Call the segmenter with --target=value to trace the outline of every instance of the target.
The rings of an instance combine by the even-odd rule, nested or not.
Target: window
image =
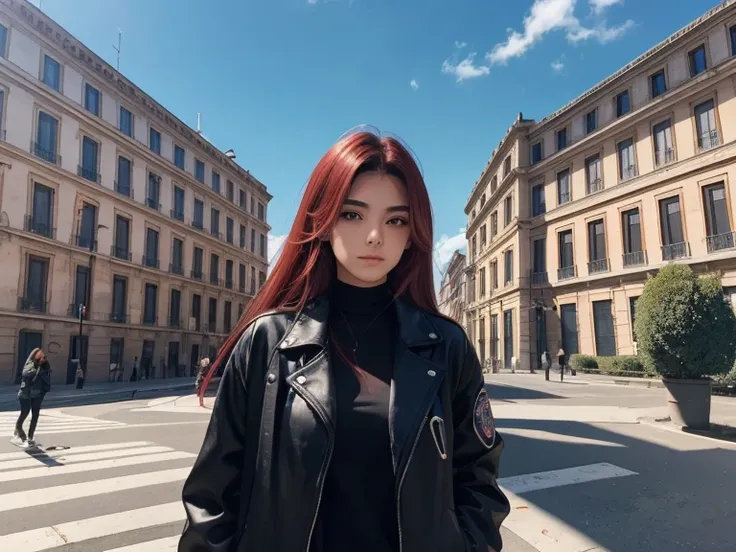
[[[494,314],[495,315],[491,315],[491,328],[490,351],[490,355],[492,359],[497,359],[498,357],[499,328],[498,327],[498,315]]]
[[[624,91],[616,96],[616,107],[617,117],[620,117],[630,112],[630,100],[628,91]]]
[[[76,246],[91,250],[96,249],[97,210],[96,206],[84,202],[81,211],[81,216],[79,222],[79,232],[76,238]]]
[[[585,114],[585,126],[586,134],[589,134],[593,132],[597,129],[597,108]]]
[[[70,306],[70,314],[78,319],[80,315],[80,307],[83,305],[87,307],[86,310],[85,318],[89,317],[90,308],[89,299],[90,284],[89,279],[89,266],[79,265],[76,268],[75,281],[74,296],[72,304]]]
[[[506,368],[511,368],[514,354],[513,341],[513,310],[505,310],[503,314],[504,324],[504,363]]]
[[[174,162],[175,166],[182,170],[186,169],[185,168],[185,150],[178,145],[174,145]]]
[[[118,156],[118,163],[117,180],[115,184],[116,191],[122,195],[129,197],[132,197],[131,174],[131,161],[123,156]]]
[[[585,161],[587,185],[587,194],[595,193],[603,189],[603,185],[601,175],[601,168],[600,155],[598,154],[588,157]]]
[[[545,189],[543,183],[533,186],[532,191],[532,216],[537,216],[542,214],[546,212],[545,193]]]
[[[634,139],[630,138],[623,141],[618,144],[619,175],[622,182],[636,176],[636,170],[633,140]]]
[[[147,197],[147,206],[156,210],[160,210],[160,188],[161,178],[157,175],[149,171]]]
[[[496,191],[497,187],[497,177],[498,176],[494,175],[491,180],[490,189],[492,194]]]
[[[114,275],[113,280],[112,309],[110,315],[110,321],[115,322],[126,322],[127,318],[127,278],[118,275]]]
[[[250,290],[251,295],[255,295],[256,291],[256,272],[255,267],[251,267]]]
[[[29,255],[27,263],[27,269],[25,291],[19,310],[26,312],[34,312],[43,313],[47,312],[47,294],[49,267],[49,263],[48,259],[35,256]]]
[[[242,317],[244,310],[244,303],[239,303],[238,308],[238,320]]]
[[[130,137],[134,136],[133,135],[133,121],[134,123],[133,114],[129,110],[124,107],[120,106],[119,115],[119,124],[121,132]]]
[[[513,280],[513,273],[514,275],[513,266],[513,250],[509,249],[504,252],[504,285],[509,285]]]
[[[608,271],[608,265],[606,253],[606,248],[604,224],[603,220],[598,220],[588,223],[589,266],[589,272],[590,274]]]
[[[173,189],[174,193],[174,199],[172,212],[171,214],[172,218],[182,221],[184,220],[184,213],[185,191],[181,186],[174,185]]]
[[[576,303],[560,305],[561,332],[562,342],[562,347],[567,355],[577,354],[579,352],[578,345],[578,333],[577,322]]]
[[[146,228],[146,236],[144,260],[144,266],[152,268],[159,268],[159,232],[152,228]]]
[[[4,131],[3,117],[4,113],[3,114],[4,103],[5,91],[0,88],[0,140],[5,140],[6,138]]]
[[[224,306],[224,329],[223,327],[225,333],[230,333],[232,326],[232,303],[229,301],[225,301]]]
[[[571,196],[570,173],[569,169],[565,169],[557,174],[557,179],[558,205],[562,205],[566,203],[571,201]]]
[[[7,47],[7,42],[8,30],[5,26],[0,24],[0,57],[6,57]]]
[[[180,327],[181,323],[181,291],[172,287],[170,292],[169,311],[169,315],[168,326],[174,328]]]
[[[195,162],[195,179],[204,184],[205,180],[205,165],[203,161],[196,159]]]
[[[640,213],[638,207],[622,212],[622,220],[624,247],[624,256],[623,263],[625,267],[645,264],[646,260],[643,250],[640,217]]]
[[[214,236],[219,237],[220,233],[219,232],[219,214],[220,216],[219,210],[215,208],[211,208],[211,234]]]
[[[651,89],[651,93],[652,99],[660,95],[665,93],[667,89],[664,70],[661,70],[654,74],[650,77]]]
[[[85,87],[84,106],[86,110],[92,113],[97,116],[100,116],[100,110],[101,96],[100,91],[86,82]]]
[[[736,55],[736,24],[729,29],[729,30],[731,46],[731,51],[732,55]]]
[[[209,298],[208,320],[209,330],[211,332],[215,332],[217,327],[217,298]]]
[[[151,283],[145,283],[144,300],[144,305],[143,324],[151,324],[155,325],[157,322],[157,306],[158,286]]]
[[[121,365],[123,361],[124,355],[124,338],[111,338],[110,340],[109,359],[111,364],[115,363],[116,364]]]
[[[574,268],[573,245],[573,237],[572,230],[567,230],[558,233],[559,261],[559,267],[558,279],[562,279],[574,277],[575,273]]]
[[[608,300],[602,301],[593,301],[593,308],[594,328],[595,338],[596,354],[599,356],[616,356],[616,347],[614,325],[612,313],[612,301]]]
[[[170,270],[173,273],[183,275],[183,251],[184,245],[183,240],[178,238],[173,238],[172,247],[172,258]]]
[[[194,202],[193,214],[193,218],[192,225],[199,230],[203,230],[204,212],[204,205],[203,201],[199,199],[195,199]]]
[[[199,331],[201,327],[201,296],[198,294],[192,294],[192,300],[191,317],[195,319],[195,331]]]
[[[671,260],[687,256],[687,248],[684,242],[684,235],[682,222],[679,196],[668,198],[659,201],[661,238],[663,246],[663,261]]]
[[[246,245],[246,228],[242,223],[239,227],[239,247],[243,249],[245,249]]]
[[[532,145],[531,152],[531,164],[533,165],[540,162],[543,158],[542,145],[541,141]]]
[[[267,257],[267,239],[266,235],[262,234],[260,234],[260,255],[265,258]]]
[[[255,229],[251,229],[251,239],[250,248],[251,252],[255,252],[256,248],[256,233]]]
[[[694,111],[695,120],[696,124],[698,145],[700,149],[705,150],[719,146],[719,137],[715,119],[714,100],[709,100],[695,106]]]
[[[265,284],[266,278],[266,273],[262,271],[259,271],[258,275],[259,283],[259,289]]]
[[[485,246],[487,242],[487,228],[485,224],[481,226],[480,231],[480,236],[481,248],[482,250]]]
[[[149,128],[149,148],[154,152],[160,155],[161,151],[161,135],[158,131],[153,128]]]
[[[111,255],[119,259],[130,260],[130,245],[129,241],[130,235],[130,220],[120,215],[116,215],[115,232],[115,241]]]
[[[239,189],[239,205],[241,209],[246,210],[246,194],[245,190],[241,189]]]
[[[54,117],[40,110],[38,117],[38,122],[36,140],[34,147],[34,155],[50,163],[55,164],[58,162],[57,155],[58,129],[58,120]]]
[[[477,255],[477,237],[475,234],[472,238],[471,245],[471,260],[475,259]]]
[[[637,342],[637,338],[635,330],[636,308],[636,303],[639,297],[638,296],[634,297],[629,297],[629,308],[632,334],[632,338],[635,343]]]
[[[219,257],[217,254],[211,253],[210,272],[210,283],[215,285],[219,285]]]
[[[480,208],[482,209],[486,202],[486,195],[484,192],[481,196],[480,203]]]
[[[219,194],[221,192],[220,183],[220,174],[213,170],[211,176],[211,184],[212,190]]]
[[[258,209],[257,216],[259,220],[264,221],[265,219],[265,205],[259,202],[258,205]]]
[[[225,283],[225,287],[228,289],[232,289],[234,285],[234,263],[231,259],[226,260]]]
[[[707,244],[707,248],[709,252],[734,248],[734,235],[732,234],[726,197],[724,183],[720,182],[715,184],[703,187],[703,193],[704,209],[705,213],[707,234],[706,240]]]
[[[479,297],[484,297],[486,293],[486,268],[482,267],[479,272]]]
[[[672,138],[671,123],[670,119],[668,119],[653,126],[653,129],[656,165],[660,166],[674,161],[674,152]]]
[[[33,187],[32,213],[28,220],[28,224],[26,230],[50,239],[54,239],[55,235],[55,230],[53,226],[54,189],[36,182]]]
[[[707,65],[706,54],[704,45],[700,45],[688,54],[689,64],[690,76],[694,77],[703,72],[707,69]]]
[[[232,245],[234,241],[234,220],[228,216],[226,219],[226,241]]]
[[[246,266],[240,262],[239,267],[239,290],[241,293],[245,293],[246,287]]]
[[[511,171],[511,165],[512,161],[510,155],[505,158],[504,163],[504,179]]]
[[[78,172],[79,176],[92,182],[99,182],[98,163],[98,153],[99,143],[87,136],[83,136],[82,143],[82,157],[81,164],[78,168]]]
[[[253,196],[251,194],[250,203],[250,210],[251,214],[255,214],[255,200]]]
[[[560,151],[566,148],[568,144],[567,128],[564,128],[557,131],[556,135],[557,143],[557,151]]]
[[[193,250],[193,260],[192,277],[195,279],[201,280],[203,275],[203,249],[195,246]]]
[[[534,239],[533,243],[533,283],[546,283],[546,240],[545,238]],[[539,278],[534,278],[537,275],[544,275],[545,278],[537,277]]]
[[[227,180],[226,185],[226,196],[229,201],[233,201],[234,203],[234,184],[231,180]]]
[[[504,226],[508,226],[511,222],[512,216],[512,196],[510,195],[505,198],[504,203]]]
[[[47,55],[44,55],[42,82],[43,82],[48,86],[59,92],[61,85],[61,67],[59,62]]]

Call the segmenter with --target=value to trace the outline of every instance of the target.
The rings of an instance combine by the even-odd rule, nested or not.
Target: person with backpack
[[[19,444],[28,447],[35,447],[34,435],[40,413],[41,405],[46,393],[51,390],[50,365],[43,350],[38,347],[31,352],[25,363],[21,376],[21,385],[17,396],[19,400],[21,409],[14,433],[14,439],[19,440]],[[29,413],[31,413],[31,419],[29,431],[26,436],[23,425]]]

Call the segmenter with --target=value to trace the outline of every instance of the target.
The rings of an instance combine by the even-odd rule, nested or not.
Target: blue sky
[[[203,132],[217,148],[237,151],[237,161],[267,185],[274,198],[268,207],[274,245],[289,230],[303,186],[319,158],[344,131],[358,124],[369,124],[400,137],[412,147],[421,163],[434,207],[438,264],[446,263],[455,248],[464,245],[465,201],[492,151],[521,110],[526,118],[543,118],[719,2],[711,0],[208,0],[31,0],[75,36],[114,66],[118,27],[122,30],[121,72],[189,125],[196,126],[197,111],[203,113]]]

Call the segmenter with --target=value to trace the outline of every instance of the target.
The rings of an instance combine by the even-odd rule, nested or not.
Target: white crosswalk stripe
[[[125,423],[116,421],[104,420],[89,417],[69,415],[53,409],[46,410],[42,408],[36,430],[37,435],[69,433],[81,431],[100,431],[115,428],[126,427]],[[8,412],[0,412],[0,438],[13,436],[17,419],[19,415],[19,411],[10,411]],[[28,432],[31,417],[30,413],[24,422],[24,430]]]

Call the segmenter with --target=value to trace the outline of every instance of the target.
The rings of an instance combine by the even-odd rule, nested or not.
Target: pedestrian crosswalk
[[[38,433],[52,434],[79,432],[100,431],[112,428],[125,427],[126,423],[88,417],[71,415],[54,409],[46,410],[41,410],[37,428]],[[0,438],[13,436],[18,415],[18,411],[11,411],[7,412],[0,412]],[[24,426],[27,432],[31,417],[28,415]]]

